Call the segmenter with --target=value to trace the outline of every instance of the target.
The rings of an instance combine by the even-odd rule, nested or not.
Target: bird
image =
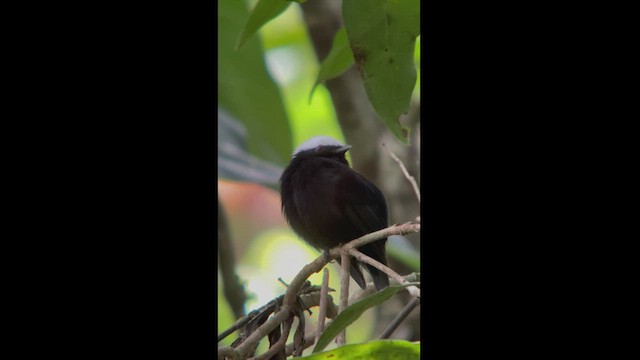
[[[290,162],[281,175],[280,180],[281,203],[283,215],[295,233],[314,248],[326,251],[367,234],[386,228],[388,224],[388,210],[385,197],[378,187],[350,166],[344,154],[353,146],[343,144],[333,138],[326,136],[317,136],[307,140],[295,149]],[[389,286],[388,275],[368,264],[363,264],[354,258],[350,259],[350,275],[362,289],[366,289],[366,282],[360,266],[364,266],[371,276],[377,291]],[[387,238],[360,246],[357,250],[387,266],[386,245]]]

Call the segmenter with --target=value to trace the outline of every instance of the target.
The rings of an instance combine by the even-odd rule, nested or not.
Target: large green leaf
[[[292,149],[291,130],[278,87],[268,73],[259,39],[253,36],[240,50],[235,51],[235,43],[249,14],[245,1],[235,0],[218,0],[218,104],[226,110],[229,114],[243,123],[247,130],[247,148],[251,154],[279,165],[286,165],[290,159]]]
[[[252,11],[237,41],[236,49],[241,48],[247,40],[259,30],[263,25],[283,12],[289,6],[290,2],[285,0],[259,0],[258,2]]]
[[[346,328],[359,318],[365,311],[386,301],[406,286],[411,285],[418,285],[414,283],[402,285],[392,285],[362,299],[349,306],[332,321],[323,332],[312,352],[315,353],[321,351],[343,330]]]
[[[415,40],[420,33],[420,0],[343,0],[343,17],[355,62],[362,77],[368,97],[377,113],[395,135],[405,144],[409,144],[409,127],[400,124],[399,116],[409,111],[411,97],[416,81],[416,71],[414,63]]]
[[[316,353],[299,359],[301,360],[315,360],[338,359],[346,360],[365,359],[400,360],[415,360],[420,359],[420,342],[411,342],[403,340],[375,340],[360,344],[352,344],[346,345],[321,353]]]

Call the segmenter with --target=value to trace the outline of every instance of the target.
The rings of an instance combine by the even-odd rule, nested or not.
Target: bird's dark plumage
[[[295,153],[290,163],[281,176],[281,193],[283,213],[294,231],[308,243],[318,249],[327,250],[364,235],[388,227],[387,205],[382,192],[372,183],[350,167],[345,157],[345,153],[351,146],[345,146],[330,138],[318,137],[305,142]],[[387,261],[385,248],[386,238],[358,248],[361,252],[386,265]],[[388,276],[374,267],[364,264],[374,280],[375,287],[379,290],[389,285]],[[350,273],[360,287],[365,288],[366,283],[360,268],[361,263],[352,258]]]

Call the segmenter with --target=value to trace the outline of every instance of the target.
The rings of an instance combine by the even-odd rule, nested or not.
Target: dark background
[[[16,184],[8,188],[15,201],[8,222],[16,227],[4,240],[15,249],[7,250],[10,279],[16,282],[13,334],[27,336],[26,351],[86,357],[213,357],[216,261],[215,234],[215,9],[214,3],[196,6],[152,2],[147,4],[78,5],[65,8],[51,4],[18,11],[13,41],[9,103],[15,107],[7,123],[7,159],[16,168],[6,173]],[[594,325],[593,317],[585,317],[586,301],[594,295],[593,243],[603,228],[596,213],[598,167],[602,132],[588,120],[610,116],[595,58],[599,51],[588,28],[567,9],[531,8],[526,5],[492,8],[481,5],[440,5],[423,3],[422,59],[423,139],[422,170],[423,348],[427,358],[456,358],[460,353],[515,358],[523,355],[574,354]],[[445,243],[438,240],[446,236],[457,240]]]

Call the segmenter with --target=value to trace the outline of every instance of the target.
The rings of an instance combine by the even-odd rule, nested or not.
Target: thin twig
[[[293,341],[295,350],[293,355],[296,357],[300,357],[304,349],[305,324],[304,311],[299,310],[297,316],[299,321],[298,326],[295,331]],[[286,356],[286,350],[285,353]]]
[[[331,295],[327,294],[326,298],[325,309],[325,318],[329,318],[331,319],[336,317],[338,313],[338,306],[333,303],[333,299]],[[318,306],[320,305],[320,298],[321,294],[315,291],[314,293],[302,295],[300,296],[305,306],[309,307]]]
[[[248,316],[247,316],[240,319],[229,328],[224,331],[220,334],[218,336],[218,342],[222,341],[224,339],[232,333],[240,328],[250,321],[252,319]]]
[[[259,308],[252,311],[248,314],[235,322],[232,326],[221,333],[218,337],[218,343],[235,331],[241,328],[261,313],[266,312],[272,313],[278,307],[282,304],[285,295],[281,295]],[[300,293],[299,297],[302,302],[302,307],[307,309],[315,306],[319,306],[320,302],[320,291],[315,290],[308,293]],[[326,295],[325,306],[325,317],[334,318],[338,313],[338,307],[333,303],[333,299],[331,295]]]
[[[358,301],[367,296],[371,295],[377,291],[375,287],[373,282],[367,282],[367,287],[364,289],[357,288],[350,294],[349,303],[353,304]],[[419,273],[411,273],[404,276],[403,277],[407,282],[411,283],[420,282],[420,278]]]
[[[388,275],[397,281],[401,284],[408,284],[408,282],[400,275],[388,267],[384,265],[376,260],[362,253],[356,249],[348,249],[348,253],[360,261],[366,263],[375,267],[381,271]],[[415,297],[420,298],[420,289],[413,285],[409,285],[407,289],[411,295]]]
[[[349,283],[350,279],[350,264],[351,260],[349,254],[345,251],[341,253],[341,288],[339,308],[339,312],[341,313],[347,308],[348,304]],[[346,329],[341,331],[336,338],[336,342],[338,346],[344,345],[346,342]]]
[[[277,342],[270,347],[266,352],[258,356],[247,359],[250,360],[264,360],[269,359],[280,351],[285,347],[291,328],[293,320],[293,317],[290,317],[284,324],[283,331],[280,337]]]
[[[419,232],[422,225],[414,223],[408,222],[400,225],[395,224],[383,229],[363,236],[357,239],[351,241],[343,245],[344,249],[358,248],[366,244],[394,235],[405,235],[410,233]],[[329,256],[328,257],[329,261],[338,257],[341,255],[342,247],[337,247],[328,251]]]
[[[238,355],[231,346],[221,346],[223,347],[218,347],[217,351],[218,353],[218,360],[223,360],[226,358],[233,359],[237,359]]]
[[[235,331],[241,328],[260,314],[266,311],[270,313],[274,311],[277,306],[281,303],[284,296],[279,296],[259,308],[252,311],[245,316],[239,319],[229,328],[221,333],[218,337],[218,342],[222,341],[222,340]]]
[[[314,340],[317,335],[315,332],[308,335],[306,335],[304,341],[302,349],[303,350],[307,348],[312,346],[315,343]],[[286,355],[289,356],[293,354],[294,350],[294,345],[295,344],[291,343],[287,345],[286,345],[285,349],[286,351]]]
[[[405,177],[411,184],[416,195],[418,202],[420,202],[420,191],[418,187],[417,183],[414,177],[409,174],[405,166],[401,160],[383,143],[382,145],[387,151],[390,155],[399,165]]]
[[[387,327],[379,337],[379,339],[387,339],[397,328],[411,312],[416,307],[420,304],[420,299],[415,297],[401,310],[401,311],[388,327]]]
[[[315,341],[316,342],[318,341],[320,336],[324,330],[325,319],[326,315],[328,290],[329,274],[328,269],[325,267],[323,270],[323,279],[321,291],[320,295],[319,308],[317,331]]]

